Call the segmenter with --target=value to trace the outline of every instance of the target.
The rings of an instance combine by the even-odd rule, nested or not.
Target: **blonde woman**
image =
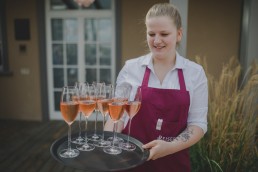
[[[185,172],[190,171],[190,161],[188,148],[200,140],[207,130],[208,93],[207,80],[204,70],[201,66],[183,57],[177,53],[176,49],[182,38],[182,28],[180,15],[176,7],[169,3],[163,3],[161,4],[156,4],[150,8],[146,16],[147,41],[150,51],[150,53],[134,59],[128,60],[122,70],[121,70],[117,79],[117,85],[127,82],[133,86],[141,86],[142,90],[142,104],[140,109],[131,122],[131,130],[130,135],[136,138],[145,144],[143,148],[150,150],[149,160],[142,165],[130,171],[144,171],[167,172],[176,171]],[[128,134],[127,116],[124,116],[120,123],[118,131]],[[106,130],[112,130],[112,122],[108,121],[106,125]]]

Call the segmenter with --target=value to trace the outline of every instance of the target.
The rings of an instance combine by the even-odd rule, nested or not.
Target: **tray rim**
[[[67,164],[60,159],[62,158],[57,155],[57,151],[54,151],[54,148],[57,147],[57,148],[64,143],[63,140],[67,140],[67,135],[66,135],[62,137],[57,139],[51,144],[50,149],[51,156],[57,161],[63,165],[68,167],[80,170],[88,170],[95,171],[97,172],[102,170],[100,169],[101,170],[95,169],[97,170],[90,168],[91,169],[84,168],[80,168]],[[142,151],[143,155],[143,157],[142,161],[139,161],[139,163],[124,168],[116,169],[108,169],[108,171],[121,171],[131,169],[136,167],[142,164],[147,161],[147,160],[149,156],[149,150],[147,149],[143,149],[142,147],[138,146]],[[137,139],[130,136],[130,142],[132,142],[138,145],[138,144],[142,145],[144,144]],[[127,137],[127,135],[122,133],[117,133],[117,136],[121,137],[124,139],[128,138]],[[77,137],[78,135],[78,133],[73,133],[71,136],[71,138]],[[105,131],[105,134],[113,134],[113,132],[109,131]],[[88,131],[88,135],[91,134],[93,134],[93,131]],[[58,146],[58,142],[62,142],[59,144]],[[99,133],[97,132],[97,134],[101,134]]]

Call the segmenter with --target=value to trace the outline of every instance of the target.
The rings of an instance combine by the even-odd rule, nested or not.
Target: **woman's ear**
[[[183,29],[181,28],[180,27],[177,31],[177,42],[180,42],[182,38],[183,34]]]

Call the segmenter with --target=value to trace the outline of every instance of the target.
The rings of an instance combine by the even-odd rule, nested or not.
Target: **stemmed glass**
[[[137,86],[135,91],[132,90],[130,96],[128,100],[125,104],[125,110],[127,113],[129,117],[128,126],[128,131],[127,142],[125,143],[121,143],[121,148],[125,150],[132,151],[136,149],[136,146],[133,144],[129,142],[130,133],[131,125],[132,118],[136,115],[139,110],[141,106],[142,95],[141,94],[141,87]]]
[[[78,144],[82,144],[85,142],[83,142],[84,140],[82,136],[81,135],[81,121],[82,113],[83,112],[79,111],[79,133],[78,137],[73,139],[72,142],[73,143]],[[84,84],[85,83],[80,82],[76,82],[75,85],[75,86],[78,90],[78,97],[75,97],[75,99],[79,100],[79,96],[81,95]]]
[[[94,87],[95,88],[96,100],[97,101],[104,98],[103,91],[103,89],[105,85],[105,83],[101,83],[93,82],[92,84]],[[91,137],[91,140],[94,141],[98,141],[101,137],[97,135],[97,122],[99,109],[97,104],[95,110],[96,114],[95,123],[94,133]]]
[[[113,100],[112,102],[108,104],[109,110],[109,114],[114,123],[113,130],[113,136],[112,145],[107,147],[105,147],[103,148],[104,152],[109,153],[107,154],[112,154],[114,155],[119,154],[123,151],[122,150],[120,147],[116,147],[115,145],[115,141],[116,135],[115,136],[117,125],[117,124],[119,120],[122,116],[124,112],[124,108],[125,102],[121,100],[123,100],[127,99],[124,96],[124,91],[122,87],[116,87],[115,90],[116,94],[118,92],[120,92],[119,97],[120,95],[119,100],[116,96],[111,100]]]
[[[130,94],[132,88],[131,85],[127,84],[128,83],[123,83],[123,84],[116,86],[115,96],[114,94],[113,100],[121,102],[125,102],[124,103],[128,101],[128,98]],[[116,131],[115,133],[114,137],[110,137],[106,140],[111,141],[113,141],[118,144],[119,144],[125,141],[122,138],[118,137],[117,136],[117,132]],[[117,124],[113,129],[117,131]]]
[[[65,86],[62,91],[60,103],[60,108],[62,116],[65,121],[68,125],[69,129],[68,130],[68,148],[60,151],[59,155],[64,158],[73,158],[78,156],[79,155],[79,151],[71,148],[71,125],[74,121],[77,115],[78,115],[79,107],[78,101],[77,101],[73,98],[78,96],[78,89],[73,86]]]
[[[103,117],[103,127],[102,136],[101,140],[96,143],[95,142],[95,146],[101,147],[105,147],[110,145],[111,144],[110,141],[107,141],[103,138],[105,138],[104,133],[105,117],[107,116],[108,112],[108,104],[112,102],[112,97],[113,97],[112,95],[114,94],[114,90],[113,85],[109,84],[111,85],[104,86],[103,89],[103,94],[105,97],[106,98],[97,100],[97,104],[98,108],[101,113]]]
[[[87,132],[88,119],[94,110],[96,106],[95,95],[95,91],[94,86],[85,84],[81,95],[80,97],[79,104],[80,111],[82,111],[85,117],[85,142],[83,145],[79,145],[76,147],[78,150],[85,151],[90,151],[96,148],[95,147],[95,146],[91,144],[88,143]]]

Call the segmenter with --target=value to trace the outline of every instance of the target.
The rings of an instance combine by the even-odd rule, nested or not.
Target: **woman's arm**
[[[155,140],[148,143],[144,145],[143,146],[144,149],[150,149],[150,154],[148,160],[154,160],[168,155],[173,154],[184,149],[188,148],[193,145],[197,142],[202,138],[204,134],[203,130],[199,127],[194,125],[189,125],[184,131],[175,138],[172,142],[168,142],[161,140]]]

